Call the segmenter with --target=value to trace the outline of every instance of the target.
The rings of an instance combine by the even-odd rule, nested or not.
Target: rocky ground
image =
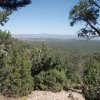
[[[67,92],[68,91],[63,91],[56,93],[55,93],[48,91],[33,91],[31,94],[25,97],[21,98],[6,98],[2,96],[1,95],[0,100],[85,100],[82,95],[82,94],[77,93],[69,91]]]

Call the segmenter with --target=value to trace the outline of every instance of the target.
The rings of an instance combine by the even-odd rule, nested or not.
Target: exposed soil
[[[33,91],[31,94],[25,97],[21,98],[7,98],[2,96],[1,95],[0,100],[85,100],[82,95],[82,94],[77,93],[69,91],[68,92],[64,91],[58,92],[59,93],[55,93],[48,91]]]

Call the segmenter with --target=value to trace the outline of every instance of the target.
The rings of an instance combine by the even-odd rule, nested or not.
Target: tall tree
[[[85,27],[81,29],[78,33],[79,38],[80,37],[89,38],[93,38],[97,36],[100,36],[100,30],[99,25],[100,25],[98,20],[100,15],[100,0],[80,0],[77,5],[76,5],[70,10],[69,19],[71,19],[70,25],[72,26],[78,22],[85,22]]]

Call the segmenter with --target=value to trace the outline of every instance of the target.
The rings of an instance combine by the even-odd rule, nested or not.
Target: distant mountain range
[[[53,34],[49,34],[43,33],[45,34],[13,34],[11,35],[15,38],[22,39],[33,39],[31,38],[35,39],[39,39],[37,38],[42,39],[78,39],[78,37],[74,35],[63,35]]]
[[[12,37],[22,40],[26,40],[37,41],[44,41],[51,40],[49,41],[54,40],[62,40],[60,41],[67,40],[85,40],[81,38],[80,38],[76,35],[64,35],[54,34],[42,33],[40,34],[12,34]],[[91,39],[92,40],[100,40],[100,37],[95,38]]]

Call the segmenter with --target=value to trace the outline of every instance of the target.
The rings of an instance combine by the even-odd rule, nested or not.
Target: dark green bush
[[[29,94],[33,89],[33,79],[31,75],[31,64],[28,59],[27,59],[25,54],[25,50],[22,49],[19,44],[18,44],[13,40],[11,45],[9,42],[8,43],[6,47],[7,40],[8,41],[10,41],[13,39],[7,35],[6,33],[4,34],[0,34],[2,36],[2,40],[5,40],[2,42],[1,40],[1,44],[0,44],[2,48],[0,48],[0,93],[7,96],[21,96]],[[13,45],[16,44],[15,46]],[[10,45],[10,49],[9,47]]]
[[[86,100],[100,100],[100,62],[99,62],[95,59],[94,58],[90,60],[86,65],[84,73],[84,78],[83,76],[84,79],[83,80],[85,87],[83,88],[83,92]]]
[[[33,81],[31,74],[31,67],[29,62],[23,57],[25,55],[22,55],[22,56],[16,53],[16,55],[13,54],[11,58],[9,57],[11,56],[3,56],[0,60],[0,90],[3,95],[12,96],[16,95],[17,96],[21,96],[26,95],[32,91],[33,90],[32,87],[33,89],[33,84],[32,79]]]
[[[36,78],[34,78],[35,84],[35,89],[44,90],[50,90],[55,92],[60,91],[61,91],[67,82],[67,80],[66,75],[64,70],[58,71],[60,70],[53,69],[45,72],[43,70],[41,73],[34,77]]]

